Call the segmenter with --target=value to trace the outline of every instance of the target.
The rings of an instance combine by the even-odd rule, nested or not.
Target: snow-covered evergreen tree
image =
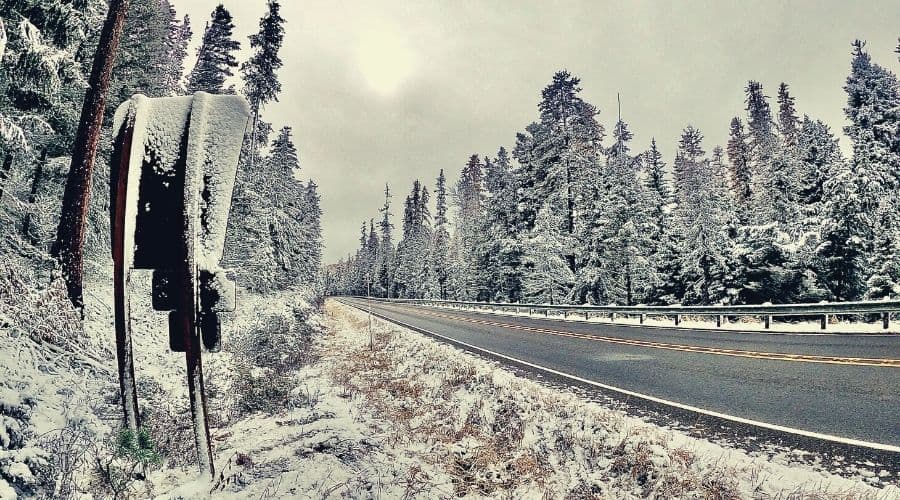
[[[234,28],[231,13],[221,4],[216,7],[211,15],[211,19],[206,26],[201,44],[197,51],[197,61],[188,77],[187,89],[189,93],[204,91],[217,94],[229,92],[224,86],[227,79],[233,75],[233,71],[238,65],[233,53],[240,49],[240,43],[232,38]]]
[[[277,72],[283,64],[279,56],[279,52],[284,39],[284,19],[280,14],[280,3],[276,0],[269,0],[267,4],[267,12],[261,19],[259,25],[259,32],[250,36],[250,44],[253,54],[250,59],[241,65],[241,71],[245,85],[243,91],[250,104],[252,116],[251,124],[251,130],[255,130],[259,119],[261,107],[272,101],[277,101],[281,88],[281,84],[278,79]],[[255,135],[251,137],[249,164],[251,168],[255,165],[255,159],[258,153],[258,145]]]
[[[729,161],[729,173],[730,185],[735,201],[735,205],[739,219],[746,223],[749,217],[751,195],[750,186],[751,172],[750,159],[750,147],[748,141],[748,135],[745,130],[743,123],[739,117],[734,117],[731,121],[728,141],[726,150]]]
[[[380,210],[381,214],[381,220],[379,224],[380,237],[378,251],[376,256],[375,271],[375,289],[380,296],[391,297],[393,291],[395,268],[396,264],[395,259],[395,249],[393,243],[393,230],[394,226],[391,220],[392,213],[390,210],[391,202],[390,204],[391,195],[389,186],[385,184],[385,202]]]
[[[517,236],[522,224],[517,207],[517,197],[518,175],[511,165],[510,158],[505,148],[501,147],[494,159],[485,161],[485,189],[484,214],[478,251],[478,258],[480,270],[480,288],[486,299],[513,302],[521,300],[521,270],[522,245]]]
[[[551,207],[545,206],[539,210],[532,229],[525,238],[523,261],[529,270],[523,277],[523,291],[524,299],[529,302],[555,304],[566,303],[568,294],[575,277],[564,257],[571,246],[571,237],[565,234],[563,217],[556,215]]]
[[[891,245],[881,242],[886,239],[896,239],[900,233],[900,83],[892,72],[874,62],[865,50],[865,43],[857,40],[853,45],[853,56],[850,74],[844,88],[848,96],[845,113],[850,123],[844,130],[853,145],[853,169],[863,219],[858,237],[862,239],[868,262],[867,279],[874,288],[869,290],[870,294],[880,294],[893,287],[884,281],[899,272],[890,270],[891,262],[896,263],[895,255],[891,254]]]
[[[451,273],[450,277],[451,293],[460,300],[476,300],[480,294],[479,281],[480,269],[477,260],[478,245],[481,240],[480,228],[484,210],[484,166],[478,155],[472,154],[468,160],[452,193],[456,210],[453,232],[450,249]]]
[[[434,286],[430,293],[433,298],[445,299],[449,298],[450,261],[450,235],[448,227],[448,212],[446,178],[442,168],[436,182],[436,207],[431,259],[431,266]]]
[[[684,293],[684,288],[681,284],[681,260],[679,256],[683,246],[681,242],[683,230],[677,226],[678,219],[675,215],[675,205],[671,186],[666,174],[666,166],[658,149],[655,139],[651,139],[651,148],[644,153],[642,163],[644,170],[644,192],[650,225],[648,232],[651,249],[649,258],[652,271],[649,290],[646,300],[653,303],[672,303],[680,300]]]
[[[597,109],[578,95],[581,90],[579,79],[563,70],[554,75],[552,81],[542,92],[542,99],[539,104],[540,120],[528,126],[525,133],[519,133],[513,155],[521,165],[520,205],[526,230],[532,228],[538,210],[546,203],[550,203],[550,209],[562,214],[563,230],[568,236],[576,236],[576,220],[592,202],[596,186],[598,161],[602,150],[601,143],[604,133],[603,128],[596,119]],[[577,251],[574,245],[566,254],[566,261],[573,273],[576,269]]]
[[[676,159],[676,181],[680,180],[677,190],[679,226],[684,233],[684,247],[680,255],[681,279],[684,289],[684,301],[688,303],[711,304],[728,300],[728,277],[733,251],[733,244],[728,235],[728,227],[732,218],[727,181],[727,175],[721,162],[722,151],[718,148],[713,162],[706,158],[702,145],[703,137],[699,130],[689,125],[683,132]]]

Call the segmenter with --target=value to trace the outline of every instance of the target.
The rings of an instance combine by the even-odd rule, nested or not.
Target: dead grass
[[[349,397],[357,398],[363,407],[391,423],[385,441],[390,445],[409,443],[429,446],[427,460],[450,476],[455,496],[477,495],[511,497],[524,492],[544,492],[545,498],[615,498],[615,491],[629,491],[636,496],[655,498],[698,498],[721,500],[744,498],[738,477],[748,474],[710,461],[685,448],[672,447],[664,435],[647,427],[624,430],[623,416],[611,411],[584,411],[557,393],[519,380],[502,372],[479,372],[474,364],[461,357],[446,358],[409,350],[410,333],[376,319],[373,327],[374,345],[369,347],[367,317],[332,301],[325,306],[336,337],[324,362],[331,380]],[[781,498],[794,500],[866,498],[857,494],[799,491]],[[426,491],[427,474],[417,468],[406,475],[408,498]],[[776,498],[759,489],[752,498]]]

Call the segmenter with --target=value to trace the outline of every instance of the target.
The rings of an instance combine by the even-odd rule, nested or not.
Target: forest
[[[223,5],[217,6],[199,30],[187,16],[181,18],[168,0],[131,0],[109,85],[101,137],[93,175],[87,182],[92,185],[84,245],[84,280],[89,284],[108,280],[111,271],[109,209],[109,162],[112,149],[111,126],[115,108],[135,94],[157,97],[190,94],[199,91],[244,95],[250,104],[252,125],[245,137],[226,242],[225,261],[241,287],[259,293],[316,282],[321,260],[320,200],[314,180],[300,181],[300,160],[289,123],[277,128],[265,120],[263,108],[277,100],[282,87],[277,76],[285,23],[277,0],[268,1],[259,23],[259,31],[248,38],[252,56],[240,63],[236,57],[242,42],[235,39],[233,17]],[[107,1],[53,2],[34,0],[0,1],[0,227],[0,277],[7,300],[21,293],[44,289],[61,278],[57,249],[64,232],[59,217],[64,208],[63,195],[69,174],[73,148],[93,56],[107,9]],[[187,53],[195,30],[199,43],[195,57]]]
[[[851,155],[841,151],[839,130],[800,112],[788,84],[778,86],[774,103],[758,81],[749,81],[744,89],[746,109],[730,121],[726,147],[705,145],[703,133],[692,125],[685,126],[677,143],[677,152],[669,167],[653,138],[649,145],[634,144],[628,124],[619,118],[608,134],[599,110],[581,97],[581,80],[567,71],[557,72],[541,93],[537,120],[518,133],[511,151],[501,147],[495,155],[472,155],[451,187],[442,168],[434,186],[434,215],[431,210],[432,191],[416,179],[401,208],[393,208],[389,186],[379,216],[361,224],[358,251],[326,269],[327,293],[393,297],[515,302],[597,304],[746,304],[839,301],[896,297],[900,291],[900,85],[894,72],[872,60],[862,40],[851,45],[850,71],[844,87],[846,94],[844,140],[849,140]],[[402,212],[402,231],[396,235],[392,210]]]

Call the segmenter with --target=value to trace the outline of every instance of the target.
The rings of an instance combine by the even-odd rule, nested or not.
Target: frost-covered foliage
[[[46,492],[47,485],[42,483],[43,469],[47,468],[49,458],[44,450],[26,445],[30,417],[35,403],[27,398],[23,399],[19,393],[0,385],[0,498],[15,498],[19,495],[32,496]]]
[[[295,387],[297,370],[313,361],[312,342],[321,327],[310,318],[314,311],[307,302],[296,295],[287,295],[295,300],[279,300],[277,307],[261,312],[253,322],[243,326],[228,348],[233,355],[231,391],[233,402],[230,418],[234,418],[255,412],[271,413],[291,408],[297,404],[293,391]]]
[[[39,342],[47,342],[61,347],[74,348],[84,343],[80,316],[68,300],[65,287],[61,280],[56,280],[47,288],[41,287],[35,278],[22,272],[8,262],[0,262],[0,328],[4,329],[4,334],[27,337]]]
[[[503,152],[495,159],[470,156],[454,193],[455,219],[449,224],[441,217],[448,212],[440,199],[446,182],[442,173],[436,187],[438,201],[433,236],[418,257],[430,261],[430,276],[417,276],[421,286],[410,285],[410,251],[379,240],[380,254],[401,254],[390,268],[369,259],[369,238],[361,238],[358,253],[330,267],[325,279],[330,293],[365,294],[370,287],[375,295],[520,302],[537,279],[547,283],[546,267],[537,266],[532,246],[539,212],[546,206],[566,243],[560,255],[566,265],[553,271],[567,302],[608,304],[694,304],[794,302],[895,297],[900,293],[900,264],[895,243],[900,236],[900,84],[894,73],[873,61],[862,42],[854,42],[845,111],[850,123],[844,130],[853,147],[853,158],[843,158],[837,137],[825,123],[798,112],[797,101],[786,82],[779,85],[773,103],[760,82],[750,80],[744,89],[745,113],[730,120],[726,148],[704,145],[702,132],[689,124],[683,131],[669,170],[653,139],[645,154],[629,153],[631,133],[622,117],[617,118],[612,142],[607,144],[599,110],[581,97],[581,80],[561,70],[542,91],[538,119],[516,137],[512,166]]]

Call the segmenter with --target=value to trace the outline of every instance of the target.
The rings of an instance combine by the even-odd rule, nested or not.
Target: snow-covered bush
[[[46,452],[39,448],[26,446],[30,416],[35,403],[27,398],[22,398],[18,392],[5,387],[0,387],[0,498],[15,498],[19,495],[34,496],[46,491],[48,485],[44,479],[48,477],[45,471],[48,467],[48,458]]]
[[[41,287],[34,276],[30,275],[7,262],[0,262],[0,327],[12,335],[28,337],[37,342],[46,342],[72,350],[84,342],[81,318],[67,297],[65,287],[61,280],[54,280],[48,288]]]
[[[256,322],[237,334],[230,349],[234,355],[234,377],[232,389],[234,396],[233,417],[255,412],[277,412],[299,404],[292,392],[295,387],[294,379],[295,371],[315,360],[310,348],[314,336],[320,328],[311,317],[313,310],[306,301],[300,299],[276,309],[260,313]]]

